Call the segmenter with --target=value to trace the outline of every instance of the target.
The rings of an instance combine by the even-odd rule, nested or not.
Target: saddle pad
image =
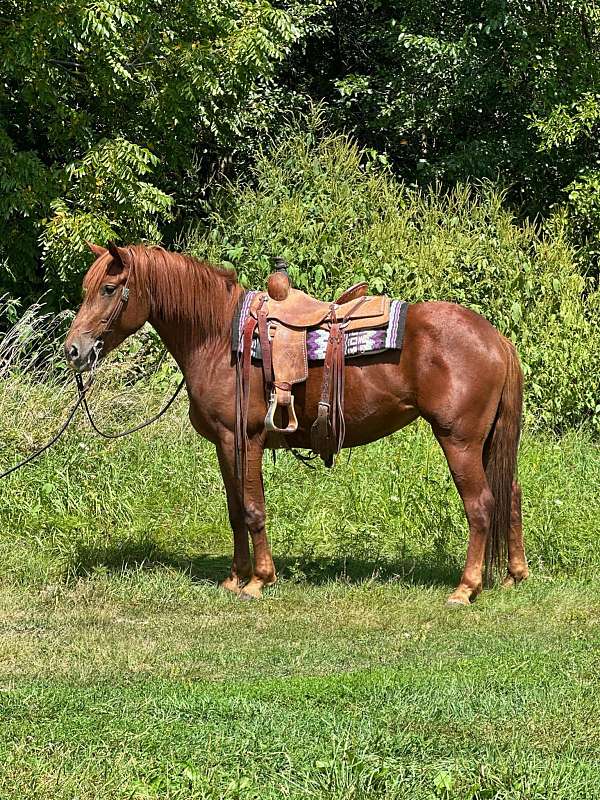
[[[349,358],[382,352],[389,349],[402,350],[406,317],[409,304],[405,301],[392,300],[390,304],[389,322],[387,326],[370,330],[352,330],[345,333],[345,357]],[[232,328],[232,352],[239,356],[243,350],[242,331],[254,297],[259,292],[249,291],[243,297],[234,316]],[[307,330],[307,351],[308,361],[320,361],[324,359],[329,333],[325,329]],[[259,337],[254,337],[252,345],[252,356],[260,360],[261,356]]]

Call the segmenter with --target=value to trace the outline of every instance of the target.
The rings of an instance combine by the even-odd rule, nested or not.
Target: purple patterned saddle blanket
[[[402,350],[406,317],[409,304],[401,300],[392,300],[390,304],[390,312],[388,325],[381,328],[353,331],[345,333],[345,357],[350,358],[379,353],[389,350]],[[252,300],[258,292],[249,290],[243,297],[234,317],[232,328],[232,352],[239,356],[243,351],[243,328],[248,316]],[[316,328],[307,330],[307,355],[309,361],[324,361],[329,334],[326,330]],[[252,342],[252,357],[261,360],[262,356],[258,336],[255,335]]]

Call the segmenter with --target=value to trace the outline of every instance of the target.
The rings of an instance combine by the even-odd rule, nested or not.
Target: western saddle
[[[294,408],[293,385],[307,380],[308,373],[307,332],[320,329],[329,333],[324,357],[322,386],[317,418],[311,429],[311,447],[329,467],[333,465],[334,457],[342,448],[345,432],[343,409],[344,390],[345,332],[385,327],[389,322],[390,300],[383,296],[367,296],[367,283],[358,283],[347,290],[333,303],[323,302],[291,287],[285,263],[282,259],[275,259],[275,270],[269,278],[267,292],[257,292],[252,300],[242,333],[242,353],[238,361],[238,401],[237,405],[238,451],[245,469],[245,447],[252,345],[253,337],[257,334],[260,345],[265,391],[269,403],[264,425],[271,442],[276,441],[278,446],[287,446],[285,437],[297,431],[298,422]]]

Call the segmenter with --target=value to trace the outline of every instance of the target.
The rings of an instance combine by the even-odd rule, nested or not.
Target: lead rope
[[[179,395],[185,384],[185,377],[181,379],[175,391],[166,404],[162,407],[160,411],[149,419],[133,427],[117,433],[105,432],[99,428],[93,418],[87,401],[86,394],[89,387],[84,386],[81,375],[78,372],[75,376],[80,399],[89,422],[92,428],[97,434],[106,439],[118,439],[138,431],[152,424],[160,419],[169,409]]]
[[[64,423],[52,439],[25,459],[0,474],[0,480],[6,477],[36,459],[56,443],[65,432],[72,421],[79,407],[83,405],[87,417],[93,430],[104,439],[118,439],[138,431],[158,421],[169,409],[185,385],[185,376],[181,380],[172,396],[159,412],[149,419],[138,425],[116,434],[104,432],[96,425],[87,402],[87,395],[93,384],[95,371],[100,353],[95,347],[94,352],[95,358],[88,381],[84,383],[81,373],[76,373],[75,377],[78,393],[78,399],[70,410]],[[106,319],[102,320],[104,327],[102,333],[105,333],[120,314],[127,303],[129,298],[129,282],[131,275],[130,271],[119,298]]]
[[[98,427],[93,418],[87,400],[87,395],[91,388],[94,380],[94,372],[85,383],[79,373],[75,375],[79,397],[69,412],[65,421],[57,433],[53,436],[51,440],[12,467],[0,473],[0,480],[25,466],[40,456],[56,443],[63,435],[72,421],[79,407],[83,406],[91,426],[96,433],[106,439],[118,439],[138,431],[158,421],[169,409],[185,385],[185,377],[181,380],[172,396],[159,412],[149,419],[138,425],[116,434],[103,431]]]
[[[51,440],[33,453],[23,460],[0,474],[0,480],[6,477],[29,463],[41,455],[59,440],[70,424],[73,419],[78,408],[85,402],[87,393],[92,386],[93,378],[93,373],[84,385],[82,380],[78,399],[71,409],[65,421],[59,430]]]

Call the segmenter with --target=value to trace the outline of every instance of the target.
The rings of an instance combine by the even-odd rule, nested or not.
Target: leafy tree
[[[280,120],[313,100],[321,101],[332,128],[351,131],[376,161],[387,163],[407,182],[423,187],[488,179],[509,187],[507,200],[522,218],[561,212],[575,241],[586,243],[585,258],[598,259],[600,223],[598,142],[600,110],[600,11],[595,0],[414,0],[410,4],[393,0],[35,0],[0,0],[0,265],[0,290],[23,296],[36,295],[50,285],[57,303],[65,296],[72,303],[77,277],[87,263],[83,239],[113,237],[173,240],[184,223],[207,212],[212,201],[212,186],[224,176],[248,173],[264,141],[283,130]]]
[[[271,80],[277,66],[303,34],[310,29],[325,3],[289,2],[284,9],[266,0],[93,0],[0,0],[0,74],[0,255],[8,264],[0,288],[36,293],[46,278],[54,286],[64,283],[69,268],[76,273],[83,268],[84,236],[158,237],[158,226],[179,213],[197,213],[209,175],[231,154],[267,128],[279,98]],[[38,257],[38,236],[42,243],[46,277]]]
[[[596,80],[595,91],[585,91],[575,101],[554,106],[546,117],[538,116],[534,121],[534,126],[540,135],[540,150],[556,158],[567,160],[571,165],[572,180],[564,189],[568,202],[568,222],[577,240],[582,241],[586,260],[597,269],[600,258],[600,152],[598,148],[598,138],[600,134],[600,80]]]
[[[441,179],[446,184],[478,178],[497,180],[511,186],[510,199],[526,214],[546,213],[561,198],[566,187],[581,218],[588,212],[580,203],[583,185],[590,185],[585,197],[590,201],[592,183],[586,177],[588,168],[596,169],[598,121],[597,100],[600,89],[600,8],[595,0],[463,0],[448,2],[384,0],[351,0],[336,4],[329,17],[329,32],[312,41],[289,65],[288,81],[303,88],[315,98],[326,98],[334,125],[352,131],[364,145],[386,154],[406,180],[424,185]]]

